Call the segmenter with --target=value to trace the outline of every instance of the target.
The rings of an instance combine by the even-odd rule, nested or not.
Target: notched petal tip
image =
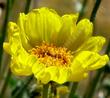
[[[9,40],[11,36],[16,36],[16,34],[19,34],[15,32],[19,32],[19,28],[17,24],[13,22],[9,22],[8,25],[8,38]]]
[[[8,32],[14,32],[18,31],[18,27],[16,23],[12,22],[9,22],[8,25]]]
[[[70,42],[70,38],[73,33],[74,36],[73,32],[75,32],[76,28],[76,23],[78,18],[78,14],[66,14],[61,17],[62,23],[61,30],[60,28],[59,34],[57,38],[57,45],[60,46],[68,46],[68,42]]]
[[[91,20],[85,18],[85,19],[80,20],[77,25],[77,30],[83,32],[84,32],[88,35],[92,35],[93,27],[93,23],[89,21]]]
[[[105,66],[109,61],[109,57],[106,55],[100,56],[100,59],[92,66],[91,66],[87,69],[92,70],[93,70],[101,68]]]
[[[71,67],[73,68],[73,72],[78,72],[78,69],[80,73],[81,69],[83,71],[95,70],[104,66],[109,60],[108,56],[106,55],[101,56],[101,55],[95,52],[87,51],[82,51],[78,53],[78,54],[74,59],[72,63],[72,66]]]
[[[67,19],[74,20],[72,21],[76,23],[79,15],[78,13],[77,13],[75,14],[66,14],[62,16],[62,19]]]
[[[42,8],[34,9],[33,8],[32,12],[40,12],[38,11],[44,12],[48,12],[49,11],[56,14],[58,13],[53,9],[50,9],[46,7],[40,7]]]

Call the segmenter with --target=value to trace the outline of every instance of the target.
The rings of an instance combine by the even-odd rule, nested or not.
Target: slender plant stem
[[[49,98],[49,84],[44,84],[43,87],[43,98]]]
[[[16,91],[12,97],[13,98],[20,98],[22,95],[25,89],[29,84],[31,81],[33,77],[33,76],[29,78],[28,78],[25,84],[23,86],[22,85],[20,89]],[[27,14],[29,10],[31,2],[31,0],[27,0],[26,3],[25,10],[24,8],[24,13]]]
[[[26,14],[30,11],[29,10],[31,4],[31,0],[27,0],[24,13]]]
[[[16,92],[15,93],[12,97],[13,98],[21,98],[22,95],[25,89],[26,89],[33,79],[33,76],[29,77],[28,78],[24,85],[22,85],[22,87]]]
[[[104,74],[104,70],[107,65],[108,67],[108,63],[105,67],[98,70],[95,76],[91,82],[90,85],[91,83],[91,87],[89,84],[88,87],[85,93],[83,98],[92,98],[94,94],[96,87],[100,79],[102,74]],[[105,53],[108,54],[110,50],[110,41],[107,48],[107,49]]]
[[[74,82],[73,84],[72,82],[72,86],[70,91],[69,96],[68,98],[73,98],[73,97],[75,94],[76,90],[78,86],[78,82]]]
[[[102,69],[99,69],[91,82],[89,83],[85,93],[83,97],[84,98],[92,98],[94,94],[96,87],[100,79],[103,72],[103,69],[105,68],[100,68]],[[96,2],[94,6],[93,10],[91,14],[90,21],[93,22],[95,21],[96,16],[99,6],[101,2],[101,0],[96,0]],[[106,52],[107,52],[107,51],[106,50]]]
[[[92,82],[88,84],[88,88],[87,88],[83,98],[92,98],[94,94],[96,87],[100,79],[102,74],[104,74],[105,67],[107,66],[108,66],[108,63],[107,65],[106,64],[104,68],[99,69],[96,74],[92,81],[90,81]],[[110,50],[110,41],[109,43],[107,49],[105,53],[108,54]],[[91,87],[90,85],[91,84]]]
[[[3,49],[3,43],[5,39],[7,27],[7,24],[9,20],[10,15],[12,8],[14,0],[7,0],[6,9],[5,17],[3,25],[1,32],[0,41],[0,70],[1,68],[2,61]]]
[[[110,39],[109,42],[105,53],[108,54],[109,54],[110,50]]]
[[[88,0],[84,0],[83,3],[82,8],[79,14],[78,21],[79,21],[84,14],[87,3]]]
[[[96,14],[101,3],[101,0],[96,0],[96,1],[95,5],[91,14],[90,21],[93,22],[95,21],[96,15]]]
[[[102,68],[98,70],[95,76],[88,86],[87,91],[85,93],[83,98],[93,98],[94,93],[98,83],[100,79],[103,72],[104,72],[104,68]]]
[[[9,70],[8,70],[5,81],[1,90],[1,94],[0,95],[1,97],[0,98],[3,98],[5,94],[5,93],[8,83],[9,80],[11,75],[11,71]]]

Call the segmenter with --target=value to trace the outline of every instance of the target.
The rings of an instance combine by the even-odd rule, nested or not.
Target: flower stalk
[[[25,89],[26,87],[27,89],[27,87],[31,81],[33,77],[34,76],[32,76],[28,78],[26,83],[18,90],[17,91],[13,96],[13,98],[20,98],[18,97],[22,96],[23,92]],[[32,0],[27,0],[26,3],[26,5],[24,11],[25,14],[28,13],[30,7],[31,1]]]
[[[48,84],[44,84],[43,87],[43,98],[49,98],[49,82]]]
[[[74,96],[78,86],[78,82],[74,82],[73,84],[72,82],[72,86],[70,91],[69,96],[68,98],[73,98],[73,96]]]
[[[5,39],[7,27],[7,23],[8,23],[11,12],[14,2],[14,0],[7,0],[6,9],[5,17],[3,25],[1,32],[0,41],[0,73],[1,71],[1,66],[2,62],[3,48],[3,43]]]
[[[89,84],[91,83],[91,86],[89,85],[86,92],[85,91],[84,98],[93,98],[94,93],[98,83],[100,79],[102,74],[104,71],[103,69],[105,68],[102,68],[98,70],[95,76],[91,82]]]
[[[6,76],[5,81],[1,90],[0,98],[4,98],[5,93],[9,80],[11,76],[11,70],[10,72],[9,68]]]
[[[95,21],[96,15],[96,14],[101,3],[101,0],[96,0],[96,1],[95,5],[91,14],[90,21],[93,22]]]
[[[29,11],[29,10],[31,3],[32,0],[27,0],[24,12],[26,15]]]
[[[84,98],[92,98],[94,94],[97,84],[98,83],[103,72],[103,68],[99,69],[91,82],[91,86],[89,85],[90,83],[88,83],[88,86],[84,95]],[[93,22],[95,21],[96,15],[99,7],[101,3],[101,0],[96,0],[96,2],[94,6],[93,10],[91,14],[90,21]]]
[[[98,84],[102,74],[104,74],[104,70],[106,66],[108,66],[108,64],[107,63],[105,67],[98,70],[92,81],[91,81],[91,86],[89,84],[87,89],[86,92],[85,91],[84,98],[92,98],[94,94],[96,88],[98,83]],[[109,49],[110,49],[110,41],[109,43],[106,52],[105,53],[108,54],[110,50]],[[89,83],[90,84],[90,83]]]

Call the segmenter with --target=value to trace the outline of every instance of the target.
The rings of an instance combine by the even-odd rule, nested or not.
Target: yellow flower
[[[46,8],[41,8],[39,9],[35,9],[25,15],[24,13],[20,13],[17,23],[11,22],[8,25],[8,36],[9,42],[4,42],[4,48],[11,56],[11,69],[14,74],[22,76],[26,76],[34,74],[35,77],[43,83],[47,83],[50,81],[54,81],[61,84],[62,83],[69,81],[79,81],[87,77],[89,71],[97,69],[103,67],[108,61],[109,60],[107,55],[100,55],[99,52],[102,48],[105,42],[105,38],[101,36],[92,36],[93,24],[87,19],[83,19],[77,24],[76,24],[78,16],[78,14],[67,14],[61,17],[57,14],[54,10]]]

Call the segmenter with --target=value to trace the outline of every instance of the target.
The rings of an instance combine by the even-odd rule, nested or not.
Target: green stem
[[[2,61],[3,49],[3,43],[5,39],[7,27],[7,24],[9,20],[9,18],[12,8],[14,0],[7,0],[6,9],[5,18],[1,32],[0,39],[0,70],[1,68]]]
[[[84,98],[92,98],[94,94],[96,87],[100,79],[100,78],[103,72],[103,68],[99,69],[91,82],[88,83],[88,86],[84,95]],[[100,6],[101,0],[96,0],[96,2],[92,12],[91,14],[90,20],[91,22],[94,22],[96,17],[96,13],[97,13],[99,6]],[[106,51],[106,54],[108,50]],[[108,48],[107,48],[108,49]],[[90,85],[91,84],[91,85]]]
[[[8,68],[8,70],[5,81],[1,90],[0,98],[3,98],[5,94],[6,89],[8,84],[8,82],[11,76],[11,72]]]
[[[22,95],[25,89],[26,89],[33,79],[33,76],[32,76],[28,78],[24,84],[25,85],[21,85],[23,86],[16,92],[15,93],[12,97],[13,98],[21,98]]]
[[[29,78],[28,78],[26,82],[20,89],[16,91],[14,95],[13,94],[12,98],[17,98],[21,97],[25,89],[29,84],[31,81],[33,77],[33,76]],[[31,2],[31,0],[27,0],[25,8],[24,13],[27,14],[29,10]]]
[[[74,82],[73,84],[72,82],[71,92],[70,90],[69,97],[67,98],[73,98],[73,97],[75,94],[76,90],[78,86],[78,82]]]
[[[96,0],[96,1],[95,5],[91,14],[90,21],[93,22],[95,21],[96,15],[97,12],[101,2],[101,0]]]
[[[110,39],[109,42],[105,53],[108,54],[109,54],[110,50]]]
[[[83,98],[93,98],[94,93],[98,83],[100,79],[102,74],[104,71],[103,72],[104,68],[102,68],[98,70],[95,76],[91,82],[90,82],[86,91]]]
[[[108,67],[108,63],[105,67],[98,70],[95,76],[91,82],[92,83],[90,83],[88,84],[88,88],[87,88],[83,98],[92,98],[94,94],[96,87],[100,79],[102,74],[104,74],[104,70],[107,65]],[[105,53],[108,54],[110,50],[109,51],[110,47],[110,41],[107,48],[107,49]],[[91,84],[91,86],[89,85],[90,84]]]
[[[49,98],[49,84],[44,84],[43,87],[43,98]]]
[[[24,13],[26,14],[30,11],[29,10],[31,4],[31,0],[27,0]]]
[[[91,82],[91,83],[89,83],[83,98],[92,98],[94,94],[96,87],[100,79],[102,74],[104,74],[104,70],[106,66],[110,66],[107,64],[105,67],[98,70],[95,76]],[[108,54],[110,50],[109,51],[110,47],[110,41],[107,48],[107,49],[105,53]],[[91,86],[89,85],[91,84]]]

